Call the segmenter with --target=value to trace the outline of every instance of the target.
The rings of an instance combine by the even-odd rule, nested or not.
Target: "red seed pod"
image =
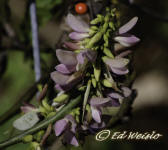
[[[81,2],[79,4],[78,2],[75,6],[75,9],[76,13],[81,14],[85,14],[87,12],[88,8],[86,4]]]

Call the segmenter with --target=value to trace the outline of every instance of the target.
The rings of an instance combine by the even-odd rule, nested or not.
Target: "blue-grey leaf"
[[[39,120],[38,116],[36,112],[29,112],[27,113],[18,119],[14,121],[13,125],[16,129],[24,131],[25,130],[29,129],[35,125]]]

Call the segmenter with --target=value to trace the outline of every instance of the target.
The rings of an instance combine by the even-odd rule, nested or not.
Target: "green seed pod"
[[[92,84],[95,89],[96,87],[96,80],[93,76],[92,78]]]
[[[85,91],[86,90],[86,86],[81,86],[83,87],[79,87],[78,90],[81,91]]]
[[[113,22],[111,22],[110,21],[109,26],[113,31],[115,31],[115,26]]]
[[[104,44],[104,47],[108,47],[109,45],[109,41],[107,39]]]
[[[22,141],[26,143],[31,142],[32,142],[33,138],[33,136],[31,135],[27,135],[23,137],[22,140]]]
[[[33,136],[34,139],[38,142],[40,142],[45,133],[45,132],[46,131],[42,130],[40,131]]]
[[[101,73],[101,69],[94,66],[94,75],[97,82],[99,81]]]
[[[89,43],[90,39],[89,38],[85,38],[84,40],[80,42],[81,45]]]
[[[31,146],[30,150],[41,150],[40,145],[39,143],[35,142],[31,142]]]
[[[94,30],[90,30],[89,32],[89,36],[92,36],[98,32]]]
[[[47,113],[47,111],[43,106],[39,106],[39,111],[42,113]]]
[[[42,104],[44,108],[48,111],[51,111],[53,108],[48,104],[46,99],[42,101]]]
[[[114,58],[114,56],[111,51],[107,48],[104,48],[103,53],[107,56],[111,58]]]
[[[103,56],[102,59],[104,63],[107,61],[105,60],[109,58],[107,56]]]
[[[111,15],[113,18],[116,14],[116,8],[115,8],[111,10]]]
[[[109,39],[110,35],[110,33],[113,31],[110,29],[108,29],[106,33],[106,34]]]
[[[52,117],[56,115],[56,112],[51,112],[47,115],[47,119],[48,118]]]
[[[96,18],[89,23],[91,24],[97,24],[102,22],[101,18]]]
[[[96,26],[92,26],[91,25],[90,30],[98,31],[99,28]]]
[[[99,18],[103,21],[104,20],[104,16],[100,14],[99,15],[98,13],[97,18]]]
[[[104,34],[106,32],[109,25],[108,26],[108,22],[105,22],[102,29],[102,33]]]
[[[99,42],[102,37],[103,33],[102,32],[98,32],[91,38],[90,42],[86,45],[86,48],[92,48],[93,47],[95,43]]]
[[[78,107],[72,110],[73,111],[75,115],[80,115],[80,108]]]
[[[54,97],[54,102],[61,103],[68,100],[69,99],[69,95],[67,94],[61,94],[61,95],[55,98]]]
[[[113,83],[106,79],[105,78],[102,82],[102,83],[105,87],[112,88],[113,87]]]
[[[107,34],[103,34],[105,35],[103,37],[104,41],[108,41],[108,37]],[[107,33],[107,32],[106,31],[106,33]]]
[[[106,23],[108,23],[110,18],[110,14],[108,13],[105,17],[105,19],[104,19]]]

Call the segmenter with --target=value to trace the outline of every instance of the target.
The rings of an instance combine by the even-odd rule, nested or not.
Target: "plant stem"
[[[86,92],[85,92],[84,96],[83,107],[82,120],[83,121],[86,107],[88,100],[90,92],[91,86],[91,80],[89,80],[87,84]]]
[[[30,4],[30,17],[31,21],[32,35],[32,42],[33,50],[34,64],[35,76],[35,80],[38,81],[41,77],[41,73],[40,58],[39,42],[38,37],[38,27],[37,20],[36,9],[36,5],[35,0],[32,0]]]
[[[53,123],[58,120],[62,118],[76,106],[81,100],[81,96],[79,96],[73,100],[71,100],[69,104],[63,108],[54,116],[50,118],[43,121],[32,128],[12,138],[8,140],[1,143],[0,144],[0,148],[2,148],[16,143],[21,142],[23,137],[29,134],[32,134],[41,129],[42,129],[46,128],[49,124]]]

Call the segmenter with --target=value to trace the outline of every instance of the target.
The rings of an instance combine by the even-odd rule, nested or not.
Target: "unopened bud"
[[[67,94],[61,94],[61,95],[56,97],[54,100],[54,102],[61,103],[68,100],[69,99],[69,95]]]
[[[95,66],[94,67],[94,75],[97,82],[99,81],[101,73],[101,69]]]
[[[113,87],[113,83],[106,79],[105,78],[102,82],[102,84],[106,87],[110,88]]]
[[[111,58],[114,58],[114,56],[111,51],[107,48],[104,48],[103,53],[107,56]]]
[[[25,136],[24,136],[22,140],[24,140],[22,141],[27,143],[32,141],[33,140],[33,136],[31,135],[27,135]]]

